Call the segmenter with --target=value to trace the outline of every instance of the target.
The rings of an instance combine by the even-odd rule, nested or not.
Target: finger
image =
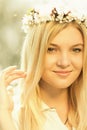
[[[8,71],[8,72],[17,68],[17,66],[10,66],[5,69],[4,70],[4,71]]]
[[[20,70],[14,70],[10,72],[8,76],[8,73],[5,77],[6,80],[9,76],[14,76],[18,75],[24,77],[26,76],[26,73]]]
[[[7,75],[16,69],[16,66],[11,66],[7,68],[2,71],[1,70],[0,77],[2,79],[4,79],[6,75],[7,76],[9,76]]]
[[[15,66],[11,66],[7,68],[2,71],[3,75],[6,75],[4,74],[8,75],[15,70],[16,70],[17,67]]]
[[[13,81],[20,78],[24,78],[27,77],[23,74],[14,74],[10,76],[6,79],[6,86],[7,86]]]
[[[26,73],[20,70],[15,69],[18,67],[14,66],[11,66],[7,68],[3,71],[2,70],[1,78],[0,78],[2,83],[4,86],[8,86],[12,81],[17,79],[20,78],[25,78],[26,77]]]
[[[13,110],[14,106],[13,97],[14,93],[12,89],[8,89],[8,92],[9,104],[8,110],[11,111]]]

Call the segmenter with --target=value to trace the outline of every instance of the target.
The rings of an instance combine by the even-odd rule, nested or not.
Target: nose
[[[65,68],[69,66],[70,64],[70,57],[68,53],[66,52],[64,52],[60,54],[60,57],[58,54],[57,62],[57,66],[62,67],[60,68]]]

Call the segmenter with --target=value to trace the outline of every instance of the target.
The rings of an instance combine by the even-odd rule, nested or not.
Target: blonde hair
[[[44,125],[44,117],[41,110],[41,101],[39,87],[39,83],[43,70],[44,60],[46,52],[51,40],[62,30],[68,26],[71,25],[77,28],[81,33],[83,37],[84,41],[84,48],[83,65],[83,69],[80,75],[76,81],[69,87],[69,91],[70,101],[71,106],[69,114],[69,119],[70,123],[76,127],[76,130],[86,130],[87,128],[87,121],[86,123],[87,117],[87,111],[86,107],[87,99],[87,79],[87,44],[86,27],[85,29],[84,25],[81,25],[77,24],[75,21],[73,22],[67,24],[67,23],[58,24],[57,22],[52,22],[44,23],[37,25],[33,25],[35,26],[31,27],[30,31],[27,35],[25,39],[25,42],[23,46],[21,62],[21,69],[27,72],[27,76],[26,79],[21,82],[21,105],[19,117],[20,130],[40,130],[44,127],[41,125]]]

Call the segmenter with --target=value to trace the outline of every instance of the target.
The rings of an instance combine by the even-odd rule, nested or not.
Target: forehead
[[[68,43],[72,44],[79,43],[83,43],[83,37],[81,32],[80,31],[80,30],[73,26],[69,26],[59,32],[51,41],[51,43],[53,43],[60,44],[58,43],[63,44],[61,43],[65,44],[69,44]]]

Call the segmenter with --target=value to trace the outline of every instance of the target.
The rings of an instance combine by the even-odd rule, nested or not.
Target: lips
[[[73,71],[63,71],[59,70],[61,71],[52,71],[54,72],[58,75],[63,76],[67,76]]]

